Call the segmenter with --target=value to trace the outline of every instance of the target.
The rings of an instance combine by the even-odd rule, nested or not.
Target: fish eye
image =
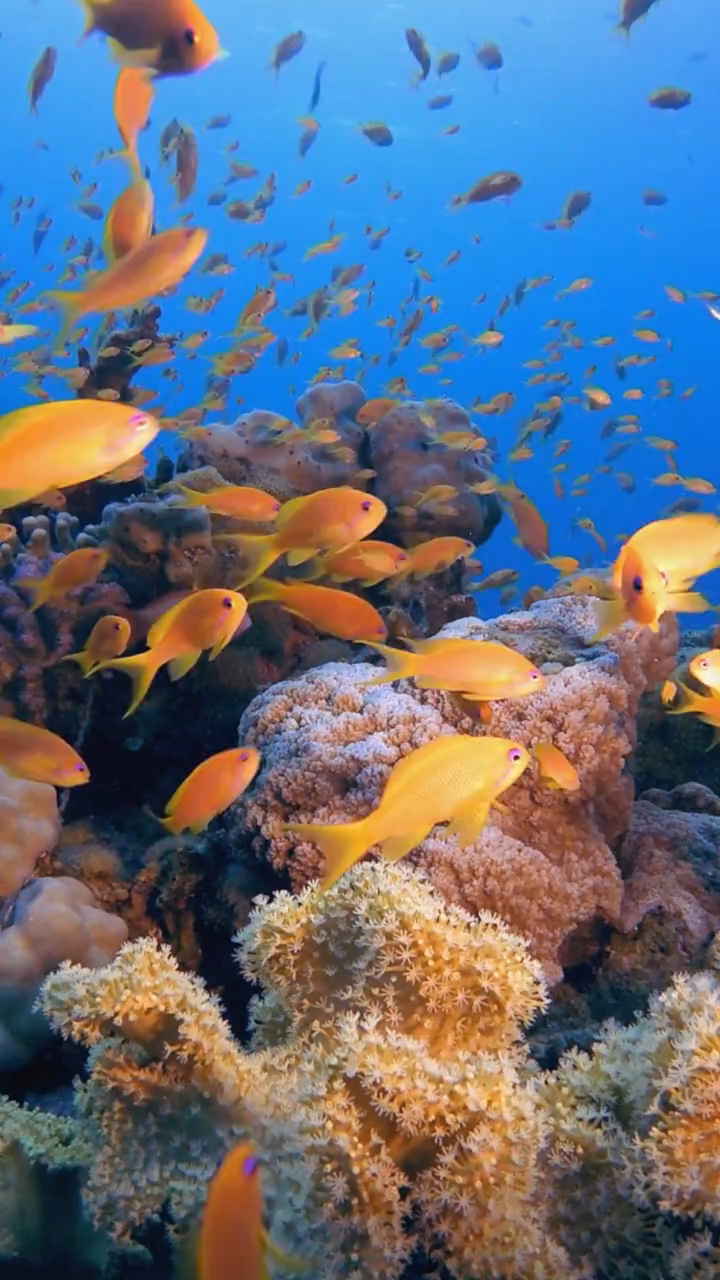
[[[130,426],[138,429],[147,425],[148,421],[147,416],[140,413],[135,413],[130,419]]]
[[[257,1157],[253,1155],[246,1157],[243,1163],[243,1173],[247,1176],[252,1176],[257,1172],[259,1165]]]
[[[233,606],[233,601],[231,597],[225,597],[222,601],[222,607],[226,609],[231,609]]]
[[[698,662],[698,666],[702,669],[706,669],[710,666],[709,659],[704,658]]]
[[[541,673],[535,669],[532,669],[528,674],[528,678],[533,681],[538,681],[541,677]]]
[[[183,38],[187,46],[191,48],[194,47],[197,42],[197,36],[195,31],[188,27],[183,34]]]
[[[85,773],[88,771],[86,766],[82,761],[75,766],[75,771],[79,773]]]
[[[643,592],[643,580],[640,575],[636,575],[633,579],[631,584],[633,591],[639,594]]]
[[[371,509],[372,503],[368,500],[361,503],[361,509],[364,511],[368,511]]]
[[[517,762],[522,759],[522,750],[516,747],[509,750],[508,755],[508,759],[512,762]]]
[[[242,751],[239,756],[240,761],[243,762],[247,761],[248,757],[248,755],[247,751]]]
[[[114,622],[113,625],[113,629],[116,631],[120,631],[122,625],[118,622]]]

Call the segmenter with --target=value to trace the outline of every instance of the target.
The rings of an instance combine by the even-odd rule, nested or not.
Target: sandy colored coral
[[[720,984],[716,968],[703,973],[677,975],[665,992],[651,997],[648,1012],[626,1028],[609,1023],[589,1054],[572,1050],[562,1059],[558,1071],[545,1077],[541,1090],[551,1110],[553,1137],[550,1164],[556,1178],[553,1220],[571,1255],[582,1248],[608,1280],[663,1280],[667,1277],[712,1275],[713,1252],[701,1231],[692,1244],[687,1239],[693,1227],[720,1228],[720,1159],[716,1138],[720,1114],[718,1102],[720,1075]]]
[[[78,881],[65,877],[30,880],[7,904],[0,922],[0,1069],[14,1070],[26,1064],[49,1036],[48,1022],[34,1007],[40,984],[63,961],[73,960],[90,967],[102,966],[108,962],[127,938],[127,927],[121,919],[100,909],[91,891]]]
[[[50,785],[13,777],[0,767],[0,898],[14,893],[33,872],[40,855],[51,850],[57,842],[60,831],[56,789]]]
[[[83,1260],[103,1263],[105,1250],[83,1217],[80,1199],[81,1182],[91,1156],[91,1147],[72,1119],[20,1106],[10,1099],[0,1096],[0,1254],[11,1258],[63,1267],[68,1275]]]
[[[441,635],[498,639],[525,652],[548,670],[545,689],[531,698],[493,704],[491,732],[523,741],[528,747],[549,739],[568,755],[580,775],[581,789],[573,795],[544,788],[531,768],[505,798],[508,814],[493,813],[481,839],[463,852],[438,829],[412,856],[447,900],[472,911],[493,910],[530,941],[553,979],[579,956],[569,937],[577,928],[598,918],[618,923],[623,885],[611,846],[629,825],[633,788],[624,764],[633,747],[638,700],[645,688],[672,668],[675,638],[674,623],[664,627],[658,637],[624,628],[602,646],[589,645],[596,626],[592,601],[577,598],[542,602],[530,611],[493,620],[463,619],[447,626]],[[247,856],[247,846],[287,873],[296,888],[318,875],[322,858],[315,846],[278,832],[278,820],[333,822],[362,817],[374,807],[393,764],[412,750],[444,732],[488,732],[441,692],[418,690],[410,681],[377,688],[362,687],[376,669],[362,664],[332,664],[276,686],[256,698],[241,719],[240,739],[256,744],[263,752],[263,772],[229,824],[229,838],[237,857]]]

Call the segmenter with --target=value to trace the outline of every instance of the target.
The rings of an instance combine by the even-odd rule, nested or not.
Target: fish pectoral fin
[[[496,809],[503,814],[506,815],[510,813],[509,807],[498,799],[497,799],[492,802],[492,807]]]
[[[671,598],[671,602],[673,610],[679,612],[697,613],[708,612],[712,610],[712,606],[701,593],[693,591],[674,593]]]
[[[305,563],[310,560],[314,559],[317,554],[316,550],[311,548],[294,548],[287,551],[286,556],[288,565],[295,566]]]
[[[117,40],[109,38],[107,42],[113,58],[116,63],[127,67],[145,69],[151,74],[154,70],[154,65],[162,55],[162,46],[146,49],[128,50]]]
[[[192,650],[173,659],[167,664],[167,669],[170,680],[174,682],[180,679],[190,671],[197,663],[201,655],[202,650]]]
[[[479,837],[487,821],[491,805],[491,801],[482,792],[473,795],[459,807],[453,820],[447,828],[447,835],[456,837],[460,849],[472,843]]]
[[[307,1260],[294,1255],[289,1255],[273,1242],[265,1228],[262,1228],[262,1242],[267,1253],[277,1265],[287,1270],[307,1272],[311,1269]]]
[[[618,597],[610,600],[596,600],[594,606],[598,628],[589,643],[597,643],[629,620],[622,598]]]
[[[433,824],[424,823],[423,825],[399,835],[388,838],[381,843],[382,856],[387,860],[392,862],[401,860],[426,839],[432,829]]]

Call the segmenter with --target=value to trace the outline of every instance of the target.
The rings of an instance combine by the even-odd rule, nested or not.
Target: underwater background
[[[0,1280],[276,1280],[711,1280],[720,1276],[720,694],[718,458],[714,427],[720,308],[717,245],[720,16],[714,0],[488,0],[483,6],[274,0],[263,7],[204,0],[224,55],[194,74],[158,76],[137,153],[154,196],[154,233],[189,224],[209,233],[202,256],[168,291],[146,282],[135,308],[99,308],[68,329],[48,290],[86,290],[107,262],[107,220],[130,179],[113,104],[119,67],[75,0],[8,0],[0,16],[0,56],[7,113],[0,178],[0,943]],[[149,446],[56,489],[38,432],[27,464],[14,409],[85,457],[79,408],[101,404],[160,425]],[[635,610],[618,575],[629,544],[663,584],[652,618]],[[19,462],[28,480],[15,490],[3,471]],[[264,515],[228,512],[253,494]],[[192,0],[169,0],[185,22]]]

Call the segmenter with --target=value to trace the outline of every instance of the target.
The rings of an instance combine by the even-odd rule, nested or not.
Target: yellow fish
[[[414,680],[419,688],[436,689],[460,693],[469,701],[483,701],[520,697],[540,691],[544,685],[543,675],[525,656],[500,643],[452,637],[436,637],[428,640],[416,641],[405,639],[411,653],[373,642],[371,646],[386,658],[388,666],[385,674],[369,681],[368,685],[378,685],[405,678]]]
[[[381,524],[387,513],[386,505],[373,495],[346,486],[325,489],[284,503],[276,517],[276,532],[269,535],[222,534],[218,540],[235,542],[247,562],[247,569],[237,585],[238,590],[252,582],[284,554],[289,565],[299,565],[318,554],[341,550],[361,540]]]
[[[0,716],[0,765],[12,776],[65,788],[86,784],[90,778],[89,769],[74,749],[60,737],[46,729],[8,717]]]
[[[319,846],[326,858],[322,889],[328,889],[375,845],[379,845],[382,856],[391,861],[399,860],[424,841],[438,823],[450,822],[446,834],[456,837],[461,848],[477,839],[486,822],[490,808],[500,795],[517,780],[529,763],[530,757],[523,744],[502,738],[444,735],[406,755],[392,769],[377,807],[366,817],[355,822],[333,825],[294,823],[282,824],[282,829]]]
[[[173,835],[187,830],[195,834],[203,831],[216,816],[223,812],[239,798],[251,783],[261,765],[260,753],[253,747],[242,746],[214,754],[197,766],[180,785],[167,804],[164,817],[158,821]]]
[[[265,601],[276,602],[293,614],[302,618],[319,631],[350,641],[368,641],[386,637],[387,629],[382,617],[368,601],[349,592],[302,582],[284,582],[273,579],[259,578],[250,585],[247,594],[250,605]]]
[[[148,648],[140,654],[107,660],[97,665],[94,672],[108,669],[125,671],[133,681],[133,698],[124,718],[132,714],[144,699],[159,669],[167,663],[171,682],[180,679],[195,666],[204,650],[210,649],[209,660],[213,661],[232,639],[245,618],[247,603],[244,597],[233,591],[213,588],[193,592],[164,613],[151,627],[147,637]]]
[[[34,597],[31,612],[34,612],[43,605],[61,600],[72,590],[89,584],[97,580],[108,564],[109,552],[97,547],[75,549],[56,561],[47,575],[41,578],[15,577],[11,585],[22,587],[32,592]]]
[[[98,665],[106,660],[120,656],[126,649],[131,637],[131,624],[127,618],[115,615],[105,615],[95,625],[83,650],[66,655],[65,661],[72,660],[79,664],[85,676],[91,675]]]
[[[15,410],[0,418],[0,509],[30,501],[50,489],[63,488],[96,478],[135,456],[151,443],[160,430],[159,422],[129,405],[90,399],[51,402]]]

